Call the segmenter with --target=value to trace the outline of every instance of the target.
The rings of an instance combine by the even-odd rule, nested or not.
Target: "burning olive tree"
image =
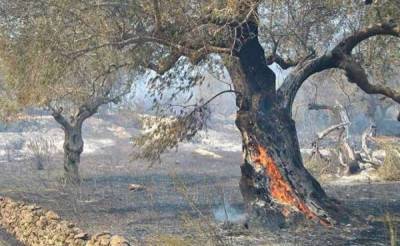
[[[271,225],[279,225],[295,214],[301,214],[308,218],[326,225],[332,225],[344,219],[347,215],[335,200],[328,197],[320,185],[303,166],[294,120],[292,118],[292,106],[297,93],[305,81],[313,75],[332,69],[343,72],[349,82],[356,85],[367,94],[380,94],[400,103],[400,93],[384,84],[371,83],[369,65],[363,65],[363,61],[375,46],[374,41],[381,44],[386,42],[387,53],[393,52],[392,61],[398,61],[399,14],[400,10],[394,1],[375,5],[373,10],[362,2],[351,4],[338,1],[315,2],[311,1],[227,1],[222,4],[206,5],[204,12],[197,15],[193,13],[187,17],[191,22],[183,23],[177,40],[167,42],[165,33],[179,24],[160,8],[161,2],[154,1],[154,17],[155,29],[152,29],[152,36],[161,38],[164,47],[169,47],[171,51],[156,68],[161,68],[161,74],[173,67],[181,56],[187,56],[193,64],[198,64],[210,58],[209,54],[218,53],[223,59],[223,64],[231,78],[233,89],[227,91],[235,93],[238,107],[236,124],[242,135],[244,160],[241,166],[242,176],[240,183],[241,192],[250,209],[262,217]],[[161,122],[159,128],[139,139],[138,143],[145,146],[140,156],[148,158],[159,157],[159,153],[175,145],[180,141],[189,139],[205,125],[198,117],[207,103],[198,105],[169,123]],[[275,64],[288,71],[281,85],[277,87],[276,74],[269,66]],[[173,134],[165,131],[169,126]],[[169,137],[173,137],[171,141],[164,140]],[[379,62],[380,58],[376,56],[375,61]],[[192,114],[198,116],[189,118]]]
[[[279,1],[275,0],[213,0],[191,1],[165,0],[141,1],[125,0],[116,2],[76,0],[72,1],[58,0],[24,1],[24,6],[38,7],[51,6],[46,14],[60,11],[64,14],[51,17],[43,23],[62,23],[73,28],[62,36],[54,35],[47,43],[51,44],[66,43],[68,48],[47,47],[74,61],[76,56],[103,62],[101,55],[94,58],[90,55],[106,51],[117,54],[129,64],[135,64],[135,70],[155,71],[158,75],[149,82],[150,90],[159,97],[172,88],[185,92],[201,81],[200,76],[190,76],[191,82],[186,84],[180,80],[179,65],[190,63],[194,70],[206,66],[217,71],[225,70],[230,75],[232,89],[217,94],[232,93],[236,94],[237,113],[236,124],[242,135],[244,160],[241,166],[242,176],[240,183],[241,192],[250,209],[275,224],[279,224],[294,215],[299,214],[326,225],[332,225],[344,218],[336,201],[329,198],[319,184],[304,167],[300,153],[295,124],[292,118],[292,105],[299,89],[312,75],[333,69],[344,72],[349,82],[356,85],[368,94],[380,94],[400,103],[400,93],[386,85],[370,82],[368,56],[377,44],[385,43],[386,49],[379,49],[398,59],[399,16],[400,11],[398,1],[392,0],[383,2],[359,1],[352,2],[337,0],[322,1],[302,0]],[[207,105],[209,101],[185,107],[178,116],[168,121],[161,121],[157,129],[136,140],[142,147],[139,157],[158,158],[162,152],[177,145],[181,141],[190,139],[205,126],[204,118],[208,116]],[[271,64],[288,72],[278,87],[276,73],[270,68]],[[23,11],[21,21],[27,12],[37,17],[34,11]],[[372,62],[379,61],[379,56],[373,56]],[[172,98],[179,97],[180,93],[173,93]],[[41,67],[43,63],[35,62],[35,66]],[[75,26],[86,28],[76,31]],[[44,33],[53,31],[44,28]],[[40,19],[33,24],[41,23]]]

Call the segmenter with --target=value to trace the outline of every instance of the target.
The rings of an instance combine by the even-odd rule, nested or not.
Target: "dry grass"
[[[320,181],[322,179],[324,175],[334,174],[335,172],[336,171],[332,162],[328,161],[317,154],[314,154],[308,158],[304,158],[304,165],[309,172],[316,178]]]
[[[380,144],[385,151],[386,155],[382,166],[379,168],[377,173],[382,180],[391,181],[396,181],[400,180],[400,144],[392,143],[384,143]]]
[[[185,238],[179,235],[175,235],[159,234],[160,235],[155,235],[147,238],[145,241],[146,241],[146,245],[163,246],[188,246],[195,245],[195,243],[193,240]]]
[[[195,242],[200,245],[211,246],[224,245],[228,245],[228,244],[219,233],[218,226],[215,222],[215,220],[204,214],[198,206],[193,198],[189,189],[183,180],[179,176],[174,173],[170,174],[176,190],[184,199],[189,205],[193,211],[197,216],[195,217],[191,216],[187,214],[181,217],[182,223],[182,228],[189,233],[192,237],[191,241],[192,241],[191,246]],[[191,242],[186,240],[185,242]]]
[[[388,235],[390,242],[390,246],[397,246],[398,239],[397,228],[397,223],[389,213],[386,213],[384,216],[384,223],[387,229]]]
[[[56,147],[54,142],[52,139],[48,139],[44,137],[37,137],[39,138],[34,138],[28,141],[27,146],[28,150],[33,162],[34,167],[38,170],[43,170],[45,165],[49,164],[51,160],[52,153]]]
[[[216,246],[226,246],[235,245],[231,234],[234,234],[244,236],[246,233],[234,226],[234,224],[227,221],[223,224],[218,224],[211,214],[205,214],[198,204],[192,191],[187,185],[185,181],[175,173],[170,173],[170,177],[174,185],[176,191],[184,200],[189,206],[191,211],[184,211],[178,216],[180,221],[179,226],[182,232],[181,234],[168,234],[160,231],[160,232],[150,235],[145,240],[145,245],[176,246],[189,246],[193,245]]]

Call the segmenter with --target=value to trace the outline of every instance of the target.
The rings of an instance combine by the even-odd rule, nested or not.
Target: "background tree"
[[[280,224],[291,215],[300,214],[330,226],[342,218],[335,201],[329,198],[318,183],[303,166],[294,122],[292,118],[292,105],[298,91],[306,80],[314,74],[331,69],[343,70],[349,82],[353,83],[369,94],[382,94],[400,103],[400,94],[388,86],[369,82],[368,70],[362,66],[366,51],[372,48],[377,35],[381,37],[398,49],[399,23],[399,1],[392,0],[365,5],[364,1],[354,2],[336,0],[328,1],[290,0],[284,1],[266,0],[178,1],[174,0],[160,1],[134,1],[126,0],[118,2],[44,0],[37,2],[15,1],[21,5],[17,9],[27,10],[24,5],[39,9],[44,5],[55,11],[61,9],[69,14],[57,15],[47,21],[69,22],[71,16],[80,16],[74,26],[85,26],[85,41],[68,42],[68,53],[80,57],[112,50],[111,54],[121,54],[122,59],[134,61],[136,68],[156,71],[160,75],[149,82],[150,89],[161,98],[167,89],[176,88],[177,92],[172,94],[171,99],[181,96],[178,92],[185,92],[202,80],[198,77],[179,73],[179,66],[187,66],[186,59],[193,65],[206,65],[216,71],[222,69],[229,73],[233,86],[227,92],[236,93],[238,110],[236,123],[242,135],[243,142],[244,162],[241,166],[242,174],[240,185],[243,196],[251,209],[264,216],[272,224]],[[180,141],[192,138],[198,130],[205,126],[206,108],[208,101],[180,109],[178,118],[170,121],[162,121],[157,129],[136,142],[144,145],[140,156],[148,158],[158,157],[162,151],[175,146]],[[289,69],[288,74],[277,89],[276,73],[267,66],[277,64],[283,69]],[[189,77],[191,82],[185,84],[177,77]],[[18,37],[20,33],[14,33],[8,38]],[[26,13],[33,13],[37,13],[30,8]],[[219,54],[222,59],[217,59],[214,54]],[[94,20],[80,22],[89,18]],[[63,42],[63,38],[55,42]]]
[[[18,108],[38,107],[49,110],[54,119],[60,124],[65,134],[64,147],[64,159],[65,181],[69,183],[80,183],[79,169],[80,157],[83,150],[82,126],[85,120],[94,115],[102,104],[117,103],[121,97],[130,91],[134,74],[130,72],[131,63],[117,50],[107,48],[77,53],[78,49],[104,42],[108,37],[112,19],[106,20],[113,14],[101,13],[93,9],[85,9],[83,4],[74,5],[72,1],[22,1],[10,2],[2,2],[2,21],[0,41],[1,67],[5,75],[4,92],[8,95],[4,98],[6,107],[14,100]],[[82,8],[82,12],[76,12],[74,8]]]

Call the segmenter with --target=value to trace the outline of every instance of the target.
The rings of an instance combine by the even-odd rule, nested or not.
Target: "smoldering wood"
[[[129,191],[133,191],[134,192],[138,191],[142,191],[146,189],[146,187],[142,185],[138,184],[129,184],[128,187]]]
[[[259,43],[257,36],[251,36],[250,33],[257,33],[257,26],[253,22],[240,29],[241,45],[237,60],[233,59],[228,69],[232,79],[235,91],[241,92],[237,98],[237,105],[239,109],[237,113],[236,124],[242,134],[244,155],[244,162],[241,167],[242,175],[240,183],[240,188],[251,215],[254,214],[270,227],[279,227],[296,214],[301,214],[305,217],[319,222],[326,225],[332,225],[342,216],[337,207],[337,202],[329,198],[316,180],[303,166],[294,122],[289,111],[284,108],[276,93],[275,74],[268,68],[263,49]],[[285,190],[282,185],[286,186]]]

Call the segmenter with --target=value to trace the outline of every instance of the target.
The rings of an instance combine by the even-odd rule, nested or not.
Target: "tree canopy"
[[[189,62],[193,65],[209,65],[211,72],[220,71],[241,48],[243,23],[256,22],[259,28],[257,34],[264,49],[268,65],[277,64],[282,69],[293,69],[300,64],[322,58],[346,37],[361,34],[357,40],[349,40],[348,52],[359,66],[352,63],[330,66],[344,70],[362,68],[360,76],[367,79],[372,76],[381,82],[385,74],[396,68],[400,61],[399,42],[392,36],[398,36],[400,8],[398,0],[376,1],[372,5],[359,1],[334,0],[326,1],[296,0],[279,1],[273,0],[217,0],[189,1],[169,0],[137,1],[127,0],[115,2],[104,1],[62,0],[19,0],[1,2],[1,63],[9,88],[14,90],[18,103],[24,106],[41,106],[56,102],[70,103],[79,105],[95,94],[113,102],[121,92],[121,83],[130,84],[135,74],[151,70],[156,71],[159,76],[149,81],[149,87],[155,95],[162,96],[166,90],[177,84],[173,97],[180,97],[179,91],[186,91],[201,81],[198,77],[179,74],[179,66]],[[374,87],[371,83],[358,83],[352,75],[347,77],[367,93],[381,93],[400,101],[393,90]],[[180,120],[195,115],[191,110],[185,110]],[[184,86],[178,76],[183,76],[193,81]],[[179,139],[192,135],[186,131]],[[214,53],[220,55],[223,59],[215,59]],[[203,124],[182,124],[194,126],[203,126]],[[295,92],[290,100],[294,100]],[[189,58],[182,61],[182,57]]]

